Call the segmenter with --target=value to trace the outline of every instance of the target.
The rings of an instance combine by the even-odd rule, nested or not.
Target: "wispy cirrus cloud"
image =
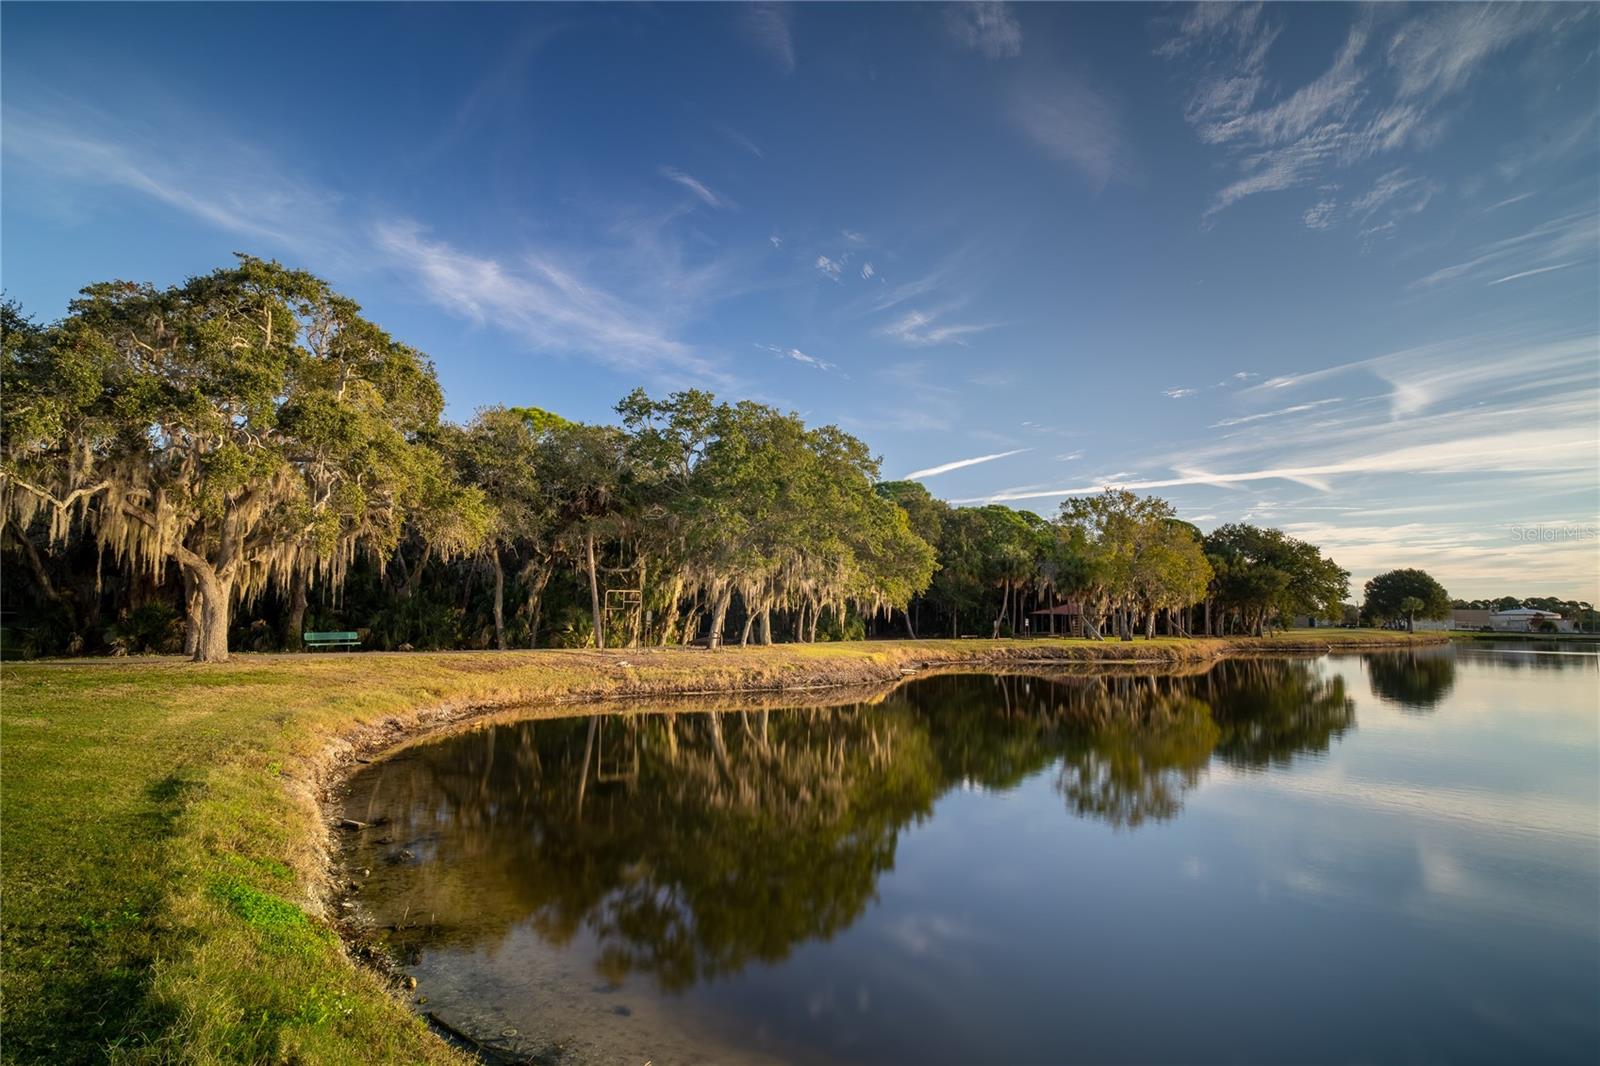
[[[1517,520],[1594,523],[1596,454],[1600,454],[1600,338],[1592,333],[1546,336],[1505,331],[1473,335],[1275,379],[1245,388],[1241,396],[1266,397],[1346,378],[1366,378],[1387,385],[1387,392],[1352,402],[1322,397],[1224,421],[1230,429],[1272,419],[1270,432],[1229,432],[1209,441],[1185,441],[1163,454],[1137,456],[1128,466],[1139,470],[998,491],[953,503],[1033,503],[1116,488],[1167,495],[1224,518],[1280,524],[1316,511],[1352,512],[1387,498],[1405,501],[1407,511],[1432,505],[1459,514],[1480,508],[1490,522],[1507,520],[1504,500],[1519,499]],[[1449,582],[1481,580],[1468,559],[1451,551],[1423,553],[1417,537],[1391,532],[1381,567],[1424,564]],[[1540,576],[1553,584],[1593,589],[1600,574],[1591,543],[1584,558],[1566,552],[1559,563],[1539,561]],[[1315,540],[1357,572],[1373,560],[1331,534]],[[1267,498],[1273,485],[1305,485],[1315,496],[1287,501]],[[1527,557],[1526,550],[1509,555],[1498,549],[1483,557],[1505,564]],[[1481,531],[1486,519],[1469,523]]]
[[[421,226],[408,220],[377,224],[373,231],[374,246],[413,278],[427,297],[444,310],[514,334],[539,351],[582,355],[621,370],[685,374],[704,380],[725,380],[726,376],[687,345],[674,338],[667,318],[604,290],[549,254],[532,249],[510,262],[471,253],[428,235]]]
[[[1009,105],[1009,117],[1013,125],[1049,155],[1079,171],[1097,190],[1105,187],[1112,179],[1123,175],[1127,166],[1127,149],[1115,108],[1106,96],[1075,80],[1059,78],[1049,81],[1020,84],[1013,92]]]
[[[1590,333],[1558,337],[1520,337],[1514,332],[1500,331],[1413,347],[1307,372],[1274,377],[1244,390],[1245,394],[1271,394],[1358,373],[1368,374],[1389,386],[1389,416],[1396,421],[1425,411],[1492,398],[1503,400],[1534,395],[1562,396],[1574,389],[1592,391],[1596,386],[1595,361],[1600,355],[1600,342]]]
[[[909,346],[930,346],[944,344],[966,345],[966,337],[996,328],[1000,323],[953,323],[942,320],[949,309],[927,311],[915,310],[905,313],[878,331],[884,335]]]
[[[726,210],[735,206],[726,197],[714,191],[703,182],[688,173],[670,166],[661,166],[658,171],[662,177],[683,187],[708,206],[720,210]]]
[[[1409,145],[1423,146],[1437,138],[1447,123],[1440,105],[1464,88],[1487,58],[1538,32],[1552,17],[1549,8],[1540,5],[1464,4],[1430,8],[1414,16],[1362,10],[1327,68],[1313,79],[1275,98],[1265,73],[1268,54],[1282,31],[1286,8],[1269,11],[1256,4],[1234,5],[1198,5],[1156,48],[1158,55],[1191,66],[1192,87],[1184,115],[1201,141],[1228,151],[1237,175],[1218,190],[1206,212],[1208,218],[1252,195],[1326,182],[1329,174]],[[1305,222],[1314,229],[1334,225],[1336,204],[1325,195],[1304,211]],[[1392,230],[1406,211],[1362,225],[1368,237]],[[1408,204],[1413,214],[1427,205],[1420,179],[1410,179]],[[1377,207],[1351,205],[1351,214],[1371,214]]]
[[[905,480],[915,480],[932,477],[959,469],[995,461],[1026,452],[1031,449],[1022,448],[956,460],[911,472],[905,475]]]
[[[836,282],[840,280],[843,267],[843,262],[831,258],[823,254],[819,254],[812,265],[820,273],[831,280]]]
[[[1362,194],[1342,203],[1334,194],[1338,186],[1323,186],[1321,198],[1303,213],[1303,221],[1309,229],[1326,229],[1340,222],[1352,222],[1358,226],[1360,237],[1371,238],[1391,234],[1404,219],[1422,212],[1444,187],[1436,181],[1412,174],[1408,167],[1401,166],[1380,174]]]
[[[742,15],[744,28],[749,37],[776,62],[778,69],[785,74],[793,74],[797,61],[792,29],[792,13],[787,3],[753,2],[742,6]]]
[[[1171,387],[1164,390],[1163,394],[1169,398],[1174,399],[1181,399],[1196,395],[1197,389],[1186,387]]]
[[[1210,428],[1224,428],[1247,424],[1265,420],[1279,418],[1342,402],[1342,397],[1333,397],[1289,406],[1275,410],[1221,419],[1211,424]]]
[[[339,220],[343,197],[293,174],[268,155],[215,129],[207,129],[202,148],[190,150],[180,146],[150,147],[165,142],[135,129],[106,127],[92,111],[68,108],[39,113],[9,106],[4,111],[4,137],[0,145],[7,160],[68,183],[134,192],[216,228],[327,263],[349,263],[361,253]]]
[[[1186,486],[1225,486],[1263,481],[1286,480],[1328,490],[1327,478],[1337,475],[1400,473],[1460,474],[1471,473],[1515,473],[1541,471],[1592,459],[1600,439],[1592,429],[1586,433],[1561,430],[1532,429],[1507,431],[1485,437],[1455,440],[1367,454],[1344,461],[1227,472],[1187,471],[1171,477],[1121,481],[1112,474],[1092,483],[1041,491],[1007,493],[950,502],[962,504],[1027,500],[1093,494],[1113,489],[1145,491]]]
[[[723,124],[716,127],[717,131],[729,140],[759,159],[765,159],[765,151],[751,139],[733,127]]]
[[[1593,263],[1600,254],[1600,213],[1591,209],[1566,214],[1539,224],[1528,230],[1477,246],[1466,260],[1437,269],[1412,283],[1412,289],[1431,289],[1450,283],[1467,282],[1490,285],[1532,276],[1583,263]]]
[[[1021,53],[1023,41],[1022,29],[1009,5],[999,0],[988,0],[988,2],[963,2],[949,4],[945,9],[946,30],[957,42],[991,60],[1013,58]]]
[[[756,344],[757,348],[773,353],[782,358],[822,371],[838,371],[838,366],[833,363],[808,354],[795,347],[787,347],[765,344]]]

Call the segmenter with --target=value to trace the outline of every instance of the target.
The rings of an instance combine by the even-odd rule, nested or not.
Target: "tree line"
[[[878,461],[857,437],[754,402],[726,403],[695,389],[655,398],[638,389],[618,403],[616,425],[582,424],[534,407],[487,407],[462,426],[443,419],[444,397],[430,360],[364,317],[358,306],[309,273],[242,255],[236,264],[167,288],[118,281],[88,286],[54,324],[34,323],[12,302],[0,306],[4,387],[0,429],[0,501],[8,573],[4,625],[11,652],[183,651],[199,661],[225,660],[231,648],[298,649],[305,629],[360,628],[365,646],[387,648],[587,646],[843,639],[895,632],[995,636],[1056,630],[1052,608],[1071,603],[1086,636],[1261,632],[1296,615],[1337,612],[1349,575],[1311,545],[1274,530],[1232,523],[1203,536],[1164,500],[1120,491],[1066,501],[1054,519],[1001,506],[950,507],[913,482],[880,482]]]

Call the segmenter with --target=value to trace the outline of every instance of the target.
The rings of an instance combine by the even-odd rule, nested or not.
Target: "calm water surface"
[[[358,835],[347,861],[368,870],[358,910],[388,934],[438,1017],[519,1053],[558,1062],[1595,1062],[1600,1056],[1600,693],[1594,647],[1461,647],[1422,653],[1228,661],[1195,676],[941,677],[912,682],[877,703],[820,709],[653,713],[501,723],[407,749],[356,777],[347,802],[350,816],[386,824]]]

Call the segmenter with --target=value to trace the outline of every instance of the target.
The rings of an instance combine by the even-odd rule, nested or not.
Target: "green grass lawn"
[[[173,659],[104,659],[4,664],[0,674],[0,1054],[14,1062],[144,1061],[459,1062],[370,971],[350,963],[322,910],[327,835],[321,801],[344,739],[394,734],[441,710],[524,704],[546,707],[579,698],[888,681],[911,667],[1017,658],[1197,660],[1232,646],[1270,651],[1356,643],[1412,644],[1404,633],[1320,629],[1246,641],[905,641],[741,649],[405,654],[238,655],[228,664],[200,666]]]

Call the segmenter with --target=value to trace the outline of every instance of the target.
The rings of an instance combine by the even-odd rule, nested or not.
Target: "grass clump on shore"
[[[172,659],[51,661],[0,665],[0,770],[0,985],[5,1060],[17,1062],[235,1062],[248,1061],[461,1063],[465,1059],[430,1033],[373,972],[350,963],[324,910],[327,836],[321,793],[355,745],[372,749],[413,731],[490,707],[554,708],[573,699],[883,683],[925,666],[993,666],[1042,660],[1200,662],[1230,651],[1324,650],[1330,646],[1403,646],[1440,637],[1318,629],[1268,639],[1135,641],[906,641],[701,650],[238,656],[226,664],[199,666]]]

